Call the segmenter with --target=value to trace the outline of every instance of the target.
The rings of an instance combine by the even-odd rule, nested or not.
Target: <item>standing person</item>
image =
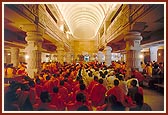
[[[9,64],[7,65],[6,74],[7,78],[11,78],[14,77],[15,71],[14,66],[13,68],[13,64]]]
[[[147,77],[152,77],[152,66],[148,63],[146,66],[146,71]]]

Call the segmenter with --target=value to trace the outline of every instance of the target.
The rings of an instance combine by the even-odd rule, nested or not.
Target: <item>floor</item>
[[[144,90],[144,102],[150,105],[152,109],[152,111],[163,111],[167,109],[165,108],[164,107],[164,102],[166,102],[166,99],[164,99],[164,93],[160,90],[156,89],[153,89],[145,88],[145,86],[143,92]]]

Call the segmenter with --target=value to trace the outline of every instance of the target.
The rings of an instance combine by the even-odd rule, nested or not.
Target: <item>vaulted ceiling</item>
[[[111,8],[115,5],[114,4],[96,3],[97,2],[89,3],[83,3],[77,2],[79,3],[58,3],[54,6],[58,7],[58,8],[63,16],[64,19],[69,27],[70,31],[74,38],[79,39],[94,39],[105,17],[107,12],[108,12],[109,8]]]

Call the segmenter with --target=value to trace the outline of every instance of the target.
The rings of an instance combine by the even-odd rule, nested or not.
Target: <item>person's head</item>
[[[58,74],[53,74],[53,77],[56,78],[58,77]]]
[[[101,78],[97,81],[101,84],[103,84],[103,79]]]
[[[46,80],[50,80],[51,77],[50,76],[46,76]]]
[[[60,86],[64,86],[64,80],[61,80],[60,82]]]
[[[78,93],[76,96],[76,101],[84,103],[86,100],[86,98],[84,94],[82,93]]]
[[[137,80],[133,79],[131,82],[131,84],[133,87],[137,86]]]
[[[80,90],[85,90],[86,88],[85,84],[80,84]]]
[[[36,84],[40,84],[41,82],[39,78],[38,78],[35,80]]]
[[[53,86],[53,91],[54,93],[58,93],[59,91],[59,89],[56,85],[54,88]]]
[[[28,76],[24,76],[24,80],[27,81],[33,80]]]
[[[83,79],[79,80],[79,84],[83,84],[85,82],[82,80]]]
[[[119,85],[119,80],[117,79],[114,80],[114,85],[117,86]]]
[[[40,97],[40,98],[43,103],[47,103],[51,102],[51,98],[49,93],[46,91],[45,92],[41,92]]]
[[[108,73],[107,69],[104,73],[106,76]]]
[[[120,80],[124,80],[123,77],[125,77],[121,74],[118,75],[120,76],[116,77]]]
[[[89,77],[92,77],[93,76],[92,71],[89,71],[88,74]]]
[[[125,108],[121,102],[117,101],[117,99],[115,95],[110,95],[108,99],[108,100],[111,105],[111,109],[114,111],[125,111]]]
[[[94,76],[94,80],[97,81],[98,81],[98,77],[96,76]]]
[[[103,74],[103,72],[101,71],[99,71],[100,76],[104,75]]]
[[[29,86],[31,87],[35,87],[35,83],[32,79],[30,82],[29,80]]]
[[[21,90],[24,91],[29,91],[30,90],[30,86],[27,84],[21,84]]]
[[[9,81],[10,85],[9,86],[11,90],[16,91],[20,86],[20,84],[19,83],[15,81],[11,81],[10,83]]]

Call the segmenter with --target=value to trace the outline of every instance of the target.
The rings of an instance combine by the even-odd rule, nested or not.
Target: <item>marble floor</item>
[[[164,109],[164,106],[167,105],[163,103],[165,102],[166,104],[166,98],[164,98],[164,93],[160,91],[162,90],[152,89],[151,89],[144,87],[144,91],[143,89],[144,93],[144,102],[150,105],[152,109],[152,111],[165,111],[166,110],[166,106]]]

